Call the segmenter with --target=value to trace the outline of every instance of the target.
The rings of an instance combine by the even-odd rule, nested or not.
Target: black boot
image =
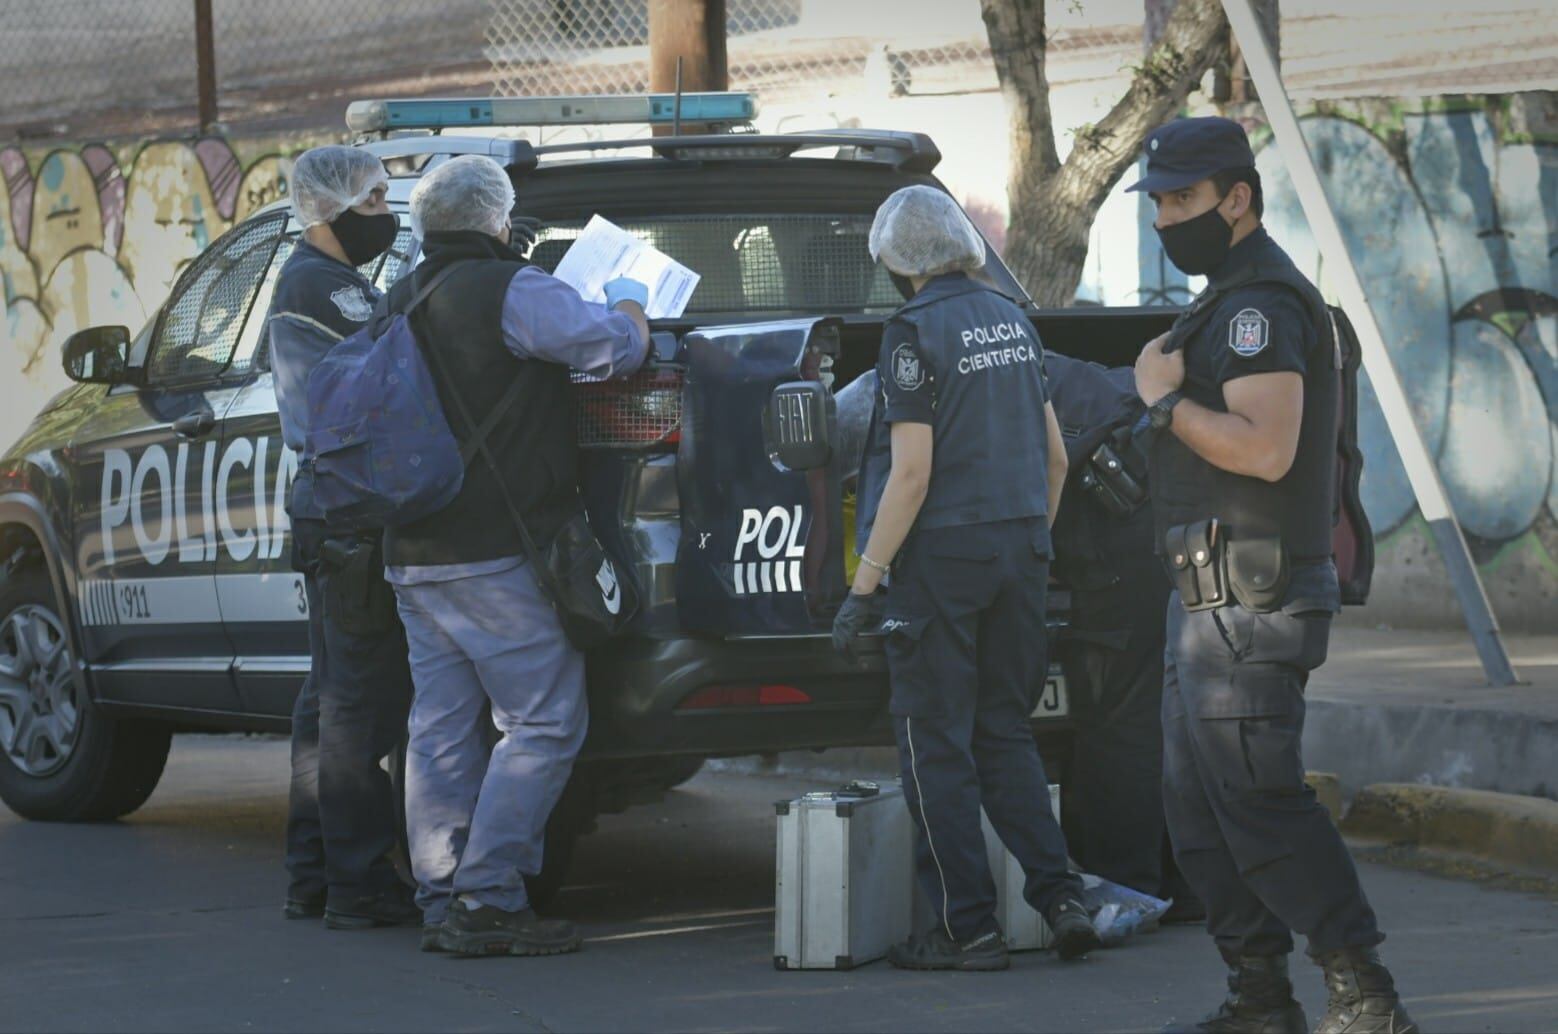
[[[1316,1029],[1316,1034],[1418,1034],[1419,1029],[1406,1012],[1395,989],[1392,976],[1382,963],[1375,948],[1350,947],[1320,954],[1314,959],[1324,969],[1329,995],[1327,1012]]]
[[[1167,1034],[1308,1034],[1307,1021],[1301,1005],[1294,999],[1286,955],[1268,956],[1234,955],[1224,951],[1224,958],[1229,967],[1228,984],[1230,994],[1220,1008],[1197,1023],[1186,1025],[1171,1024],[1162,1029]]]
[[[1086,907],[1080,898],[1073,894],[1068,894],[1053,901],[1045,918],[1054,936],[1054,947],[1059,959],[1070,961],[1084,957],[1090,952],[1102,948],[1102,940],[1094,927]]]
[[[354,895],[332,893],[329,897],[324,912],[325,927],[335,930],[355,930],[419,924],[422,920],[421,910],[415,904],[412,891],[397,883],[377,892]]]

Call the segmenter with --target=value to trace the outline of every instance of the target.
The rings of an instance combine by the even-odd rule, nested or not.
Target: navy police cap
[[[1126,190],[1163,193],[1185,187],[1205,179],[1220,171],[1254,167],[1255,161],[1246,132],[1237,122],[1221,117],[1179,118],[1153,130],[1149,135],[1144,146],[1147,168],[1146,175]]]

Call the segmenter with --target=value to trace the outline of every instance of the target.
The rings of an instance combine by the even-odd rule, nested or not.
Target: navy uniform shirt
[[[364,327],[381,295],[359,271],[300,239],[278,275],[266,324],[270,339],[270,359],[283,439],[286,445],[301,457],[308,428],[307,377],[327,352],[337,343]],[[302,467],[294,481],[287,510],[294,519],[323,517],[313,500],[311,473]]]
[[[915,526],[924,530],[1043,516],[1047,513],[1047,435],[1042,344],[1025,314],[1010,299],[960,273],[936,277],[890,318],[885,328],[877,369],[882,391],[862,466],[858,547],[864,548],[890,465],[889,425],[904,422],[928,424],[933,428],[933,459],[930,485]]]
[[[1254,374],[1293,372],[1304,378],[1304,408],[1298,446],[1292,468],[1276,483],[1223,471],[1200,458],[1173,434],[1156,435],[1153,447],[1152,497],[1160,548],[1167,528],[1215,516],[1233,537],[1281,536],[1294,563],[1319,562],[1329,556],[1335,473],[1337,394],[1335,343],[1329,328],[1316,325],[1318,297],[1305,301],[1313,287],[1292,268],[1291,260],[1263,229],[1258,229],[1233,247],[1176,329],[1173,343],[1183,350],[1186,374],[1181,390],[1185,397],[1211,410],[1226,413],[1225,385]],[[1254,275],[1268,278],[1261,282],[1246,282]]]
[[[1317,336],[1308,307],[1295,292],[1279,284],[1263,283],[1238,287],[1215,298],[1213,311],[1182,344],[1187,362],[1184,395],[1209,408],[1226,412],[1222,389],[1227,382],[1256,373],[1287,372],[1304,373]],[[1209,279],[1209,290],[1216,290],[1222,278],[1230,277],[1269,250],[1279,250],[1264,228],[1258,228],[1231,249],[1226,259]]]

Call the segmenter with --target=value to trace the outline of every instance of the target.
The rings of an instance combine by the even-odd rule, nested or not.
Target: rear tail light
[[[677,710],[706,710],[722,708],[808,704],[812,702],[810,695],[794,686],[784,685],[715,685],[691,693],[678,704]]]
[[[640,447],[660,444],[673,445],[679,441],[683,409],[683,373],[673,370],[642,371],[624,379],[601,381],[574,375],[578,414],[578,436],[580,445],[588,447]]]

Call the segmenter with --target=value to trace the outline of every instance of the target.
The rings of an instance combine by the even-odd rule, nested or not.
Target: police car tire
[[[145,720],[116,718],[100,712],[89,698],[79,702],[80,726],[76,746],[63,768],[46,776],[29,776],[0,753],[0,799],[15,813],[30,820],[86,822],[116,819],[136,810],[148,799],[160,780],[170,748],[171,726]],[[22,606],[33,605],[55,613],[57,605],[47,571],[39,565],[18,570],[0,582],[0,621]]]

